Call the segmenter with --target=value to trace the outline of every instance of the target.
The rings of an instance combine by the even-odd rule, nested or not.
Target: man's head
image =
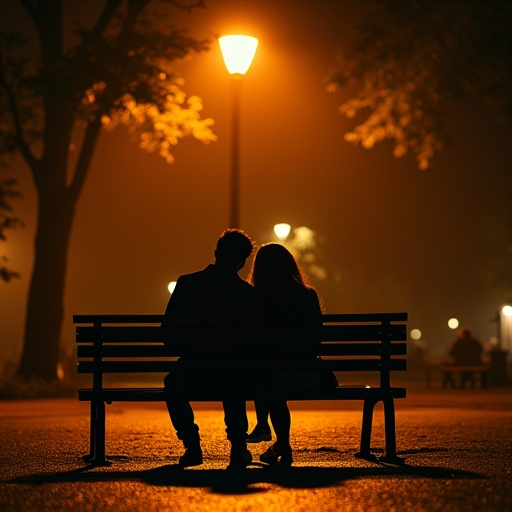
[[[254,243],[247,234],[240,230],[236,229],[226,229],[221,235],[217,243],[215,251],[216,263],[230,266],[240,270],[244,265],[246,260],[254,250]]]

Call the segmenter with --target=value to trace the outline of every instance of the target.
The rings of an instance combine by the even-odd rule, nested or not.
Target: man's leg
[[[229,467],[235,469],[248,466],[252,461],[252,456],[247,447],[246,437],[247,438],[248,423],[246,411],[246,404],[244,399],[232,398],[223,400],[224,415],[227,437],[231,444],[231,450]]]
[[[183,443],[186,450],[183,456],[180,457],[180,465],[184,467],[198,465],[202,463],[202,453],[200,445],[199,427],[195,424],[193,411],[188,400],[185,399],[184,389],[186,384],[181,376],[181,372],[169,373],[164,380],[167,399],[166,403],[172,424],[176,431],[177,436]]]

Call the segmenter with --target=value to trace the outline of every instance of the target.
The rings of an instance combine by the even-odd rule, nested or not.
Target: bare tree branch
[[[6,80],[3,70],[3,65],[2,48],[0,44],[0,86],[6,93],[14,125],[16,139],[20,150],[33,172],[36,172],[38,161],[30,150],[29,146],[24,137],[15,95],[12,89]]]

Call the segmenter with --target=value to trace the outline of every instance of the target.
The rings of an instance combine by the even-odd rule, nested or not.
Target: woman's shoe
[[[287,465],[291,465],[293,461],[292,452],[291,448],[289,445],[284,448],[282,448],[276,443],[266,450],[267,451],[260,455],[259,459],[262,462],[269,464],[269,465],[278,463]]]
[[[257,424],[251,433],[249,433],[246,439],[247,443],[259,443],[263,441],[271,441],[272,437],[270,426],[268,425],[261,426]]]

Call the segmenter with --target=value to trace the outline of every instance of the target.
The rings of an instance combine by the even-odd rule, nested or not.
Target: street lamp
[[[230,228],[239,228],[239,184],[240,180],[239,163],[239,130],[241,78],[248,70],[254,57],[258,43],[257,39],[253,37],[241,35],[228,35],[219,38],[219,44],[226,68],[233,78],[232,135],[231,158],[230,201]]]
[[[274,225],[274,232],[278,239],[282,241],[286,240],[291,230],[291,226],[289,224],[285,223],[279,223]]]

